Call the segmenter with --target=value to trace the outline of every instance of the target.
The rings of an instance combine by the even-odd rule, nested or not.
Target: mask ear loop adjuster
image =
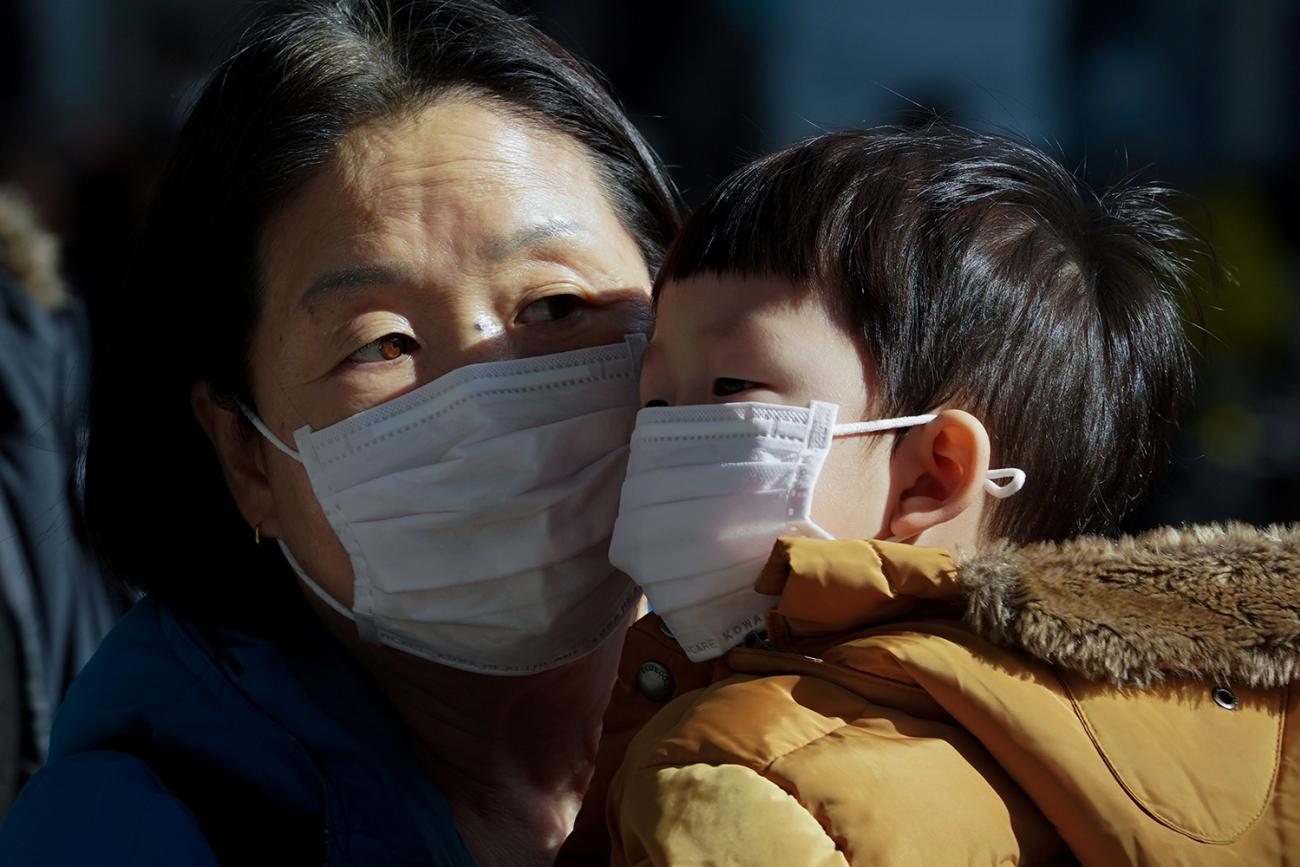
[[[997,499],[1005,499],[1019,492],[1023,487],[1026,481],[1026,473],[1019,468],[991,469],[986,474],[984,486],[987,493]],[[998,480],[1008,480],[1006,484],[998,485]]]

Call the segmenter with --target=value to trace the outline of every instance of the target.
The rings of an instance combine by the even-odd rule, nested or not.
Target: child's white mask
[[[610,546],[610,562],[633,577],[692,661],[709,660],[742,643],[747,634],[762,627],[765,613],[778,599],[752,590],[778,536],[833,538],[811,519],[815,485],[834,437],[886,431],[927,423],[936,417],[928,415],[836,425],[838,405],[814,401],[809,408],[757,403],[744,403],[643,409],[637,416],[621,503]],[[990,470],[984,484],[988,494],[1002,499],[1023,487],[1025,475],[1020,469]],[[1011,480],[1000,487],[994,479]]]
[[[248,408],[244,412],[273,444],[303,464],[321,508],[350,557],[354,574],[353,607],[346,609],[305,572],[282,543],[283,552],[303,582],[338,612],[355,621],[359,637],[462,670],[499,675],[523,675],[550,669],[584,655],[618,630],[641,594],[608,563],[607,550],[637,404],[638,366],[646,338],[633,334],[622,344],[531,358],[466,366],[397,398],[321,430],[295,430],[296,450],[280,442]]]

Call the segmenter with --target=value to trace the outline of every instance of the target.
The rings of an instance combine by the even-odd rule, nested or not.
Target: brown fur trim
[[[1116,540],[1094,537],[1024,546],[996,543],[959,560],[960,579],[965,589],[966,621],[982,635],[1000,645],[1019,648],[1049,663],[1118,685],[1147,686],[1169,676],[1249,686],[1278,687],[1300,678],[1300,527],[1258,528],[1240,524],[1162,529]]]
[[[56,237],[40,226],[35,213],[27,199],[14,188],[0,188],[0,269],[7,271],[22,289],[45,310],[53,310],[62,306],[67,299],[65,284],[60,276],[59,245]]]

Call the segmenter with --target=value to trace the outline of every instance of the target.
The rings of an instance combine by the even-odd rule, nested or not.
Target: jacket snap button
[[[656,702],[663,702],[672,696],[675,688],[675,682],[671,671],[665,666],[657,662],[649,661],[642,664],[639,668],[636,675],[636,684],[639,691],[647,698]]]
[[[1229,689],[1224,687],[1217,687],[1212,692],[1212,697],[1216,704],[1222,708],[1228,710],[1236,710],[1239,705],[1238,700],[1234,693]]]

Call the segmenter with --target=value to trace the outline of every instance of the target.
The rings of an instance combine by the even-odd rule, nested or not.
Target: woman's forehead
[[[608,238],[623,231],[584,148],[571,138],[507,112],[469,103],[443,102],[402,120],[363,127],[349,134],[332,164],[312,177],[268,223],[261,237],[262,288],[283,303],[294,303],[325,283],[339,283],[336,275],[376,269],[444,272],[451,279],[459,269],[498,265],[520,250],[547,242]]]
[[[414,181],[429,180],[448,182],[470,180],[483,186],[531,184],[563,186],[576,180],[594,180],[589,155],[578,141],[514,111],[469,97],[442,100],[420,110],[394,119],[373,121],[353,129],[339,141],[332,167],[335,183],[363,196],[384,195],[410,187]]]

